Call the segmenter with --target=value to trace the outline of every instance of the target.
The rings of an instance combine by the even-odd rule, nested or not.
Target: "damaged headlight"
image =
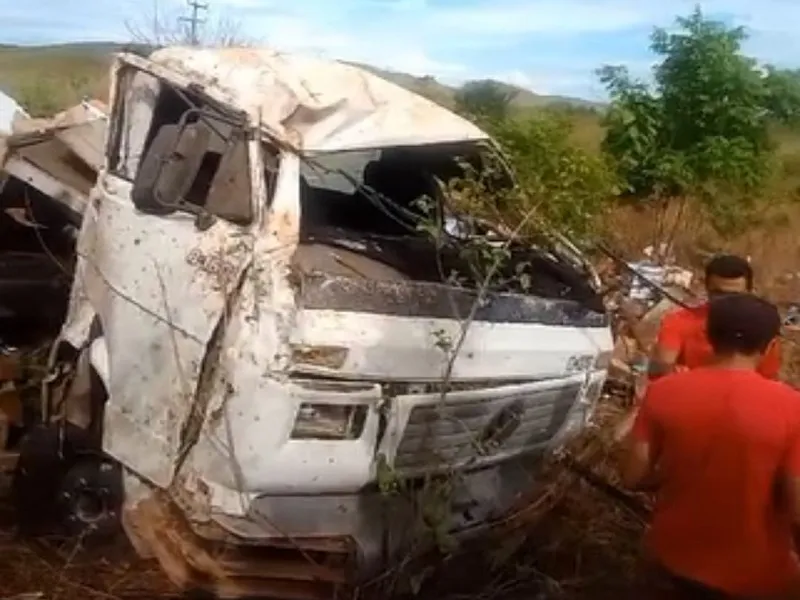
[[[368,411],[368,405],[351,405],[302,403],[299,408],[291,435],[292,439],[341,440],[353,440],[359,438],[363,432]]]

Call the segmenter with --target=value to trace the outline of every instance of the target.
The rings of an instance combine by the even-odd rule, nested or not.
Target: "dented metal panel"
[[[102,168],[104,160],[104,143],[107,126],[106,118],[99,118],[60,130],[56,133],[56,137],[96,173]]]
[[[316,274],[304,276],[298,302],[303,309],[322,309],[334,311],[357,312],[437,319],[463,319],[471,314],[474,321],[497,323],[520,323],[574,327],[606,327],[609,323],[607,315],[592,310],[573,300],[550,299],[529,295],[498,293],[479,295],[477,291],[450,287],[443,284],[407,281],[386,281]],[[479,305],[473,315],[472,310],[477,301]]]
[[[333,365],[316,362],[297,354],[290,368],[297,373],[311,373],[336,377],[405,381],[439,381],[448,370],[453,381],[520,381],[564,377],[586,367],[586,362],[612,346],[611,335],[608,329],[523,323],[473,321],[463,333],[461,320],[420,318],[330,310],[302,310],[297,313],[291,341],[294,348],[346,348],[346,358]],[[458,354],[454,358],[447,349],[460,346]]]
[[[170,484],[180,457],[184,452],[182,434],[193,409],[201,369],[209,341],[223,314],[225,305],[249,259],[252,243],[238,228],[221,220],[205,232],[198,232],[189,216],[177,215],[165,218],[138,213],[128,198],[129,184],[115,179],[100,179],[96,199],[88,210],[95,214],[85,224],[82,234],[86,262],[83,285],[103,329],[107,351],[110,399],[105,408],[105,448],[110,454],[148,480],[164,488]],[[144,443],[150,451],[140,452]]]
[[[12,131],[2,138],[3,153],[0,157],[0,167],[8,174],[25,182],[46,196],[66,206],[72,213],[74,223],[79,221],[104,159],[104,141],[107,125],[107,117],[101,109],[88,103],[83,103],[49,119],[18,118],[14,121]]]
[[[202,88],[212,97],[223,103],[244,111],[270,134],[285,144],[306,152],[320,152],[393,146],[432,144],[451,141],[484,140],[489,137],[475,125],[431,101],[350,64],[297,54],[290,54],[267,48],[222,48],[208,49],[186,48],[165,48],[152,53],[150,61],[134,55],[123,55],[121,61],[156,72],[160,66],[163,74]]]
[[[78,224],[86,207],[87,197],[82,191],[72,187],[23,158],[12,155],[8,158],[3,166],[3,170],[8,174],[30,185],[48,197],[64,205],[72,214],[72,221]]]

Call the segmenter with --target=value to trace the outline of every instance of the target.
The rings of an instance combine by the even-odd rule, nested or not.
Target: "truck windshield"
[[[453,207],[444,204],[439,182],[446,184],[452,179],[467,176],[464,165],[469,164],[477,171],[481,169],[488,149],[484,144],[463,143],[409,148],[390,148],[341,152],[318,155],[304,162],[301,168],[301,197],[304,230],[332,227],[373,234],[398,236],[417,235],[419,220],[425,216],[418,200],[426,198],[443,210],[443,220],[446,231],[453,236],[465,231],[464,218],[453,211]],[[506,181],[498,181],[496,185],[512,185],[509,176]]]

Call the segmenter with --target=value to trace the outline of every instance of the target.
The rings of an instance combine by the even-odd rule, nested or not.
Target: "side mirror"
[[[201,121],[181,127],[177,125],[167,125],[161,126],[143,158],[133,185],[132,201],[139,210],[152,214],[169,214],[181,209],[197,213],[199,207],[195,207],[183,201],[197,175],[209,144],[211,132]]]
[[[235,223],[246,224],[253,219],[253,210],[251,202],[251,185],[248,158],[248,143],[247,138],[243,131],[234,130],[228,140],[224,149],[216,172],[211,182],[205,205],[205,210],[212,214]]]
[[[195,122],[187,125],[165,125],[160,127],[145,154],[133,185],[132,198],[135,206],[144,213],[164,215],[179,211],[187,212],[196,215],[196,225],[200,230],[210,228],[216,216],[238,224],[249,224],[253,219],[252,194],[248,156],[249,146],[247,133],[242,127],[221,120],[210,122],[207,115]]]

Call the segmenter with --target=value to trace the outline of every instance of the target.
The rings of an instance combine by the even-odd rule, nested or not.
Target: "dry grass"
[[[800,278],[793,274],[800,274],[800,247],[797,243],[795,226],[800,220],[800,206],[793,204],[780,204],[765,213],[742,233],[724,237],[714,231],[696,210],[674,203],[665,214],[652,208],[640,209],[630,206],[620,207],[608,216],[606,230],[618,233],[612,243],[625,256],[639,257],[643,248],[658,241],[672,240],[679,263],[700,273],[705,261],[711,253],[722,251],[738,253],[750,257],[755,271],[757,288],[774,301],[782,303],[800,299]]]
[[[545,468],[538,488],[528,502],[529,506],[487,540],[482,541],[483,547],[466,557],[459,557],[453,568],[461,574],[459,584],[453,590],[453,580],[445,573],[441,581],[431,585],[425,598],[504,600],[540,598],[572,600],[607,597],[635,597],[640,591],[640,539],[644,524],[642,516],[612,494],[623,494],[636,505],[644,507],[647,500],[628,495],[616,488],[615,452],[611,432],[627,411],[619,399],[607,397],[598,409],[595,426],[569,448],[566,457],[552,461]],[[567,465],[574,463],[586,469],[599,486],[589,482]],[[463,572],[485,574],[464,579]],[[460,562],[466,561],[467,569]]]
[[[48,116],[77,103],[85,97],[97,97],[103,99],[108,95],[108,74],[110,63],[110,55],[77,47],[28,48],[0,47],[0,89],[12,96],[35,116]]]

